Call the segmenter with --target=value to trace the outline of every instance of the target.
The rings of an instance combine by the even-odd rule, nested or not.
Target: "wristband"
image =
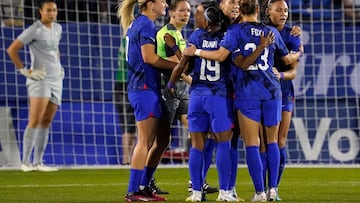
[[[283,79],[284,79],[284,72],[280,72],[280,78]]]
[[[167,84],[167,88],[170,89],[174,89],[174,84],[173,83],[169,81]]]
[[[180,49],[178,47],[175,43],[175,45],[170,48],[175,52]]]
[[[200,56],[201,49],[196,49],[196,52],[195,50],[194,55],[201,57]]]

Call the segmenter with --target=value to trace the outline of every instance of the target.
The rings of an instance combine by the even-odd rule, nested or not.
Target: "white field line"
[[[100,184],[87,183],[81,184],[77,183],[75,184],[30,184],[18,185],[12,184],[0,185],[0,188],[8,189],[9,188],[15,188],[13,189],[20,188],[65,188],[86,187],[94,187],[121,186],[128,185],[128,183],[98,183]],[[355,181],[343,182],[337,181],[325,182],[316,182],[312,181],[307,183],[308,186],[333,187],[331,186],[335,185],[338,187],[359,187],[360,185],[360,181]],[[182,182],[184,183],[162,182],[161,185],[163,186],[167,186],[182,185],[186,186],[187,185],[187,181]],[[245,182],[246,181],[238,183],[236,184],[239,185],[251,185],[253,184],[249,181]],[[292,183],[297,185],[296,181]],[[303,184],[303,182],[299,182],[298,184]]]

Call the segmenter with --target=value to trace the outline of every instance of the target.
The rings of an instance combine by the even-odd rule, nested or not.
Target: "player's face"
[[[240,14],[239,8],[239,4],[240,0],[224,0],[220,2],[220,7],[224,14],[225,15],[231,19],[236,19]]]
[[[51,23],[52,22],[56,20],[58,12],[56,3],[51,2],[47,2],[42,5],[42,6],[39,10],[41,17],[41,21],[45,24]]]
[[[195,20],[195,25],[197,28],[201,28],[205,29],[207,25],[207,22],[204,15],[204,7],[200,4],[199,4],[196,9]]]
[[[284,1],[276,1],[269,6],[268,11],[269,18],[274,25],[277,26],[284,26],[288,18],[288,6],[286,2]]]
[[[170,12],[172,24],[173,23],[178,26],[176,27],[181,27],[185,26],[188,22],[191,14],[191,9],[190,4],[186,1],[179,1],[176,6],[176,8],[172,11]]]
[[[167,6],[166,0],[155,0],[155,2],[153,2],[153,6],[152,8],[153,12],[154,12],[159,16],[165,16],[166,12],[166,9],[168,5]]]

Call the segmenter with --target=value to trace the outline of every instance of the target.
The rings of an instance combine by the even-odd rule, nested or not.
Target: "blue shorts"
[[[277,125],[281,120],[281,103],[282,103],[280,99],[272,100],[250,100],[236,99],[235,102],[235,107],[236,109],[241,111],[242,114],[251,119],[257,122],[263,122],[263,124],[267,127],[269,127]]]
[[[210,131],[216,133],[223,132],[231,129],[232,123],[228,113],[229,112],[226,98],[218,96],[212,95],[205,95],[201,96],[197,95],[190,95],[188,114],[189,130],[191,132],[208,132]]]
[[[161,119],[167,119],[167,112],[165,104],[160,95],[156,94],[154,91],[150,90],[142,90],[140,91],[136,91],[128,92],[128,96],[131,106],[133,107],[136,121],[141,121],[146,119],[150,117],[153,117]]]
[[[282,111],[286,111],[291,112],[293,111],[294,103],[294,101],[292,100],[290,100],[286,98],[287,99],[283,99],[282,102]]]

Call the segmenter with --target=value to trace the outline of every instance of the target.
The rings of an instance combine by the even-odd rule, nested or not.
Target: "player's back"
[[[266,36],[270,32],[274,32],[276,38],[275,42],[264,49],[260,56],[256,59],[254,63],[245,70],[238,70],[237,80],[235,87],[238,96],[240,96],[245,99],[272,99],[281,97],[280,85],[271,69],[274,64],[274,57],[287,55],[287,51],[282,51],[285,46],[283,42],[279,40],[280,36],[279,32],[275,29],[262,23],[252,22],[246,22],[237,25],[238,33],[237,39],[240,39],[238,46],[242,56],[246,57],[255,51],[260,42],[262,35]]]
[[[196,56],[194,63],[194,68],[191,74],[193,79],[192,84],[190,91],[195,91],[200,94],[209,94],[222,96],[226,96],[227,92],[227,88],[226,83],[230,73],[230,66],[231,64],[229,59],[222,62],[204,59]],[[189,39],[189,43],[194,44],[197,48],[205,50],[218,50],[220,42],[223,37],[223,33],[209,33],[203,29],[196,29],[192,34]]]

